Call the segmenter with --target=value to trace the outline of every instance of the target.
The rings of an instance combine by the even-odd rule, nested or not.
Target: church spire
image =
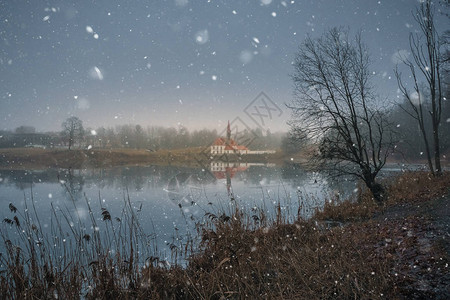
[[[230,142],[231,138],[231,132],[230,123],[228,120],[227,133],[227,141]]]

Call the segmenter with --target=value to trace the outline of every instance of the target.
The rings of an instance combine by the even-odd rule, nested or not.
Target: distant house
[[[230,124],[228,121],[227,132],[227,137],[220,137],[215,140],[211,146],[211,155],[235,154],[240,154],[238,155],[247,154],[254,154],[258,155],[265,154],[272,154],[277,151],[271,150],[249,150],[246,146],[240,145],[233,139],[231,137],[231,131]]]
[[[20,147],[39,148],[43,148],[51,146],[53,141],[53,137],[49,134],[37,133],[13,133],[7,132],[5,133],[0,133],[0,148],[16,148]]]
[[[213,155],[230,154],[248,154],[249,149],[246,147],[242,145],[237,144],[237,142],[230,138],[230,139],[219,137],[221,138],[217,138],[211,146],[211,154]]]
[[[231,137],[231,131],[230,122],[228,122],[227,131],[227,136],[226,138],[222,137],[217,138],[213,143],[211,146],[211,154],[213,155],[230,154],[248,154],[248,149],[246,146],[240,145],[234,140]]]

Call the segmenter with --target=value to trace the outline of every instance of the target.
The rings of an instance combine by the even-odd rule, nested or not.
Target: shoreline
[[[10,148],[6,149],[0,149],[0,169],[5,170],[15,170],[32,169],[39,170],[51,168],[67,168],[76,169],[127,166],[169,165],[192,167],[196,166],[209,165],[212,161],[217,161],[235,163],[272,163],[280,166],[291,159],[280,152],[270,154],[229,155],[226,157],[221,157],[217,156],[217,160],[213,159],[208,154],[203,151],[206,148],[193,148],[170,150],[162,150],[151,152],[147,150],[125,149],[95,149],[85,150],[77,149],[73,150],[61,149],[40,149],[18,148]],[[300,157],[296,157],[294,162],[301,163],[304,159]]]
[[[188,239],[176,245],[171,243],[172,254],[186,260],[186,264],[167,264],[165,260],[154,256],[148,257],[144,266],[138,262],[141,256],[126,243],[116,245],[113,256],[108,247],[114,244],[102,239],[109,232],[85,230],[85,224],[76,223],[72,234],[63,232],[53,240],[46,240],[40,228],[31,222],[27,211],[17,212],[13,203],[9,203],[10,217],[3,221],[10,225],[2,228],[4,234],[21,228],[25,234],[21,236],[24,246],[29,244],[28,235],[36,235],[41,243],[39,247],[23,247],[24,251],[20,256],[14,251],[6,252],[7,271],[1,274],[3,293],[11,298],[22,298],[26,295],[45,299],[57,292],[63,298],[126,298],[132,295],[134,299],[189,299],[250,298],[301,299],[305,298],[374,299],[447,299],[450,294],[449,243],[448,229],[450,222],[450,173],[445,172],[442,177],[435,178],[424,172],[407,172],[389,181],[389,199],[382,207],[375,204],[369,193],[360,193],[358,201],[327,201],[323,210],[317,211],[311,219],[287,220],[278,204],[278,214],[271,219],[260,209],[247,215],[243,210],[205,212],[197,234],[201,242],[198,249],[193,249],[193,240]],[[102,209],[100,218],[91,218],[93,229],[98,222],[105,222],[107,228],[114,228],[120,237],[134,236],[133,245],[147,245],[147,236],[138,235],[140,227],[122,228],[122,224],[133,224],[135,208],[128,204],[126,213],[121,215],[122,221],[112,217],[106,207]],[[60,261],[57,255],[47,256],[47,250],[62,249],[70,254]],[[22,245],[3,239],[4,244],[15,249]],[[24,288],[14,289],[19,284]],[[42,256],[43,261],[34,259]],[[60,246],[54,249],[54,243]]]
[[[272,154],[256,154],[219,156],[211,157],[204,147],[183,149],[150,151],[141,149],[100,149],[94,148],[89,150],[81,149],[69,150],[65,149],[9,148],[0,149],[0,170],[43,170],[52,168],[73,169],[106,168],[132,166],[148,166],[152,165],[163,166],[204,167],[212,162],[235,163],[259,163],[279,165],[292,164],[298,164],[308,168],[309,159],[307,153],[300,152],[292,155],[287,155],[279,151]],[[396,159],[389,159],[384,168],[396,168],[423,171],[427,171],[427,162],[423,160],[413,161],[403,161]],[[450,161],[443,158],[441,162],[444,170],[448,170],[450,166]]]

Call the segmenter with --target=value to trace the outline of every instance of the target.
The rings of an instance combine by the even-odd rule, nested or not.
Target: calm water
[[[284,212],[293,219],[296,217],[300,203],[302,203],[301,215],[308,218],[315,208],[322,206],[327,195],[343,189],[338,185],[332,185],[318,174],[307,172],[296,166],[281,167],[258,165],[212,163],[207,169],[166,166],[132,167],[120,167],[108,169],[67,170],[61,169],[51,169],[44,171],[0,171],[0,218],[12,218],[13,214],[8,208],[9,203],[13,203],[22,212],[27,205],[30,210],[34,201],[36,212],[44,229],[51,227],[52,214],[61,219],[63,214],[75,216],[69,223],[84,222],[89,225],[88,202],[98,223],[102,224],[102,207],[110,212],[113,225],[116,217],[120,217],[126,200],[129,199],[144,231],[154,237],[154,245],[163,256],[169,257],[169,244],[184,240],[186,234],[195,232],[194,224],[205,219],[205,214],[209,212],[216,213],[220,211],[231,212],[236,205],[252,214],[256,212],[255,208],[262,209],[269,215],[273,215],[275,204],[279,202]],[[352,192],[355,187],[353,182],[348,182],[345,190]],[[96,229],[87,227],[87,231]]]

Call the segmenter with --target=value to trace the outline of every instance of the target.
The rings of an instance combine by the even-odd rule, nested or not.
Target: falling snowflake
[[[422,104],[423,98],[422,94],[417,92],[413,92],[410,96],[410,99],[413,105],[418,106],[421,104]]]
[[[245,50],[241,52],[239,58],[242,64],[245,64],[243,65],[250,63],[253,58],[253,54],[249,51],[247,50]]]
[[[199,44],[201,45],[207,43],[209,39],[209,35],[208,30],[204,29],[197,32],[195,36],[195,41]]]
[[[176,6],[183,7],[187,5],[189,1],[187,0],[175,0],[175,2]]]
[[[408,50],[404,49],[402,49],[397,51],[391,56],[391,60],[394,64],[398,64],[403,62],[403,61],[407,60],[410,54]]]
[[[83,98],[79,99],[78,98],[77,104],[77,108],[80,110],[88,110],[90,107],[90,103],[87,99]]]
[[[104,79],[103,73],[101,71],[97,66],[94,66],[90,71],[89,73],[91,78],[93,79],[102,80]]]

